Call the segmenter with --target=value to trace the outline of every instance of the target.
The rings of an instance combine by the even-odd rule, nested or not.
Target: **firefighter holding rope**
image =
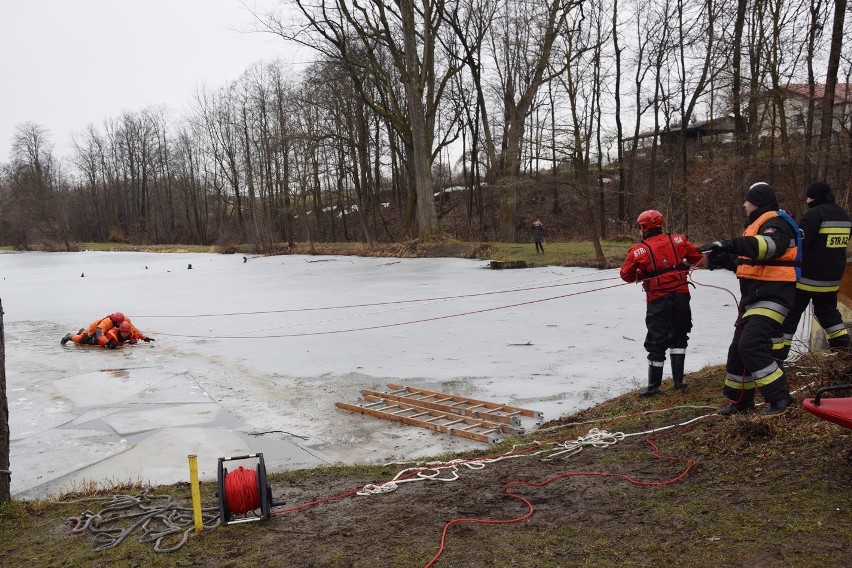
[[[732,342],[729,347],[723,393],[732,402],[718,411],[726,416],[755,409],[755,390],[759,390],[768,406],[763,412],[763,416],[776,416],[785,413],[793,403],[783,369],[778,365],[774,353],[783,345],[782,325],[794,302],[801,241],[799,230],[794,220],[779,207],[774,189],[766,183],[758,182],[749,187],[744,205],[748,221],[742,236],[705,244],[700,247],[701,251],[708,252],[708,269],[724,268],[735,271],[740,284],[741,298],[739,304],[739,313]]]
[[[638,215],[637,222],[642,233],[642,240],[630,249],[620,271],[621,278],[627,282],[641,282],[646,293],[646,324],[647,332],[644,346],[648,354],[648,386],[639,392],[639,396],[651,396],[660,393],[667,348],[669,352],[674,388],[683,389],[686,385],[683,379],[686,347],[692,323],[687,276],[690,267],[702,259],[702,255],[698,248],[683,235],[663,232],[663,215],[657,210],[647,210]]]

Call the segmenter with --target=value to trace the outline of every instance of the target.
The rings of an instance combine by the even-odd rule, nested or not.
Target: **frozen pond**
[[[385,390],[390,382],[542,411],[546,421],[579,410],[645,384],[644,295],[638,285],[619,285],[618,271],[552,267],[518,270],[488,270],[488,262],[469,260],[283,256],[244,259],[241,255],[79,252],[81,253],[0,253],[0,297],[5,314],[7,390],[10,411],[12,494],[19,499],[54,495],[85,480],[166,483],[188,481],[187,454],[197,454],[201,479],[215,480],[217,458],[263,451],[269,471],[336,463],[381,463],[480,447],[481,443],[338,410],[334,402],[359,403],[361,389]],[[735,300],[723,290],[700,287],[692,292],[694,328],[686,361],[687,372],[723,361],[736,315]],[[62,336],[114,311],[121,311],[155,341],[113,350],[59,344]],[[698,271],[695,280],[737,291],[736,278],[727,271]]]

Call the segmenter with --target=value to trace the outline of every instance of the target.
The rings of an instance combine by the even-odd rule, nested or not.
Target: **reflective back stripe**
[[[820,226],[822,230],[822,228],[843,228],[852,229],[852,222],[848,221],[823,221]]]

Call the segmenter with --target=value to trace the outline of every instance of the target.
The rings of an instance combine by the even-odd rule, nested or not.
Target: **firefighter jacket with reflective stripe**
[[[771,210],[763,213],[747,226],[742,236],[732,240],[738,256],[737,278],[775,282],[796,282],[796,261],[798,252],[794,231],[787,222],[779,216],[777,211]]]
[[[852,220],[845,210],[835,203],[831,197],[810,202],[808,210],[801,219],[800,226],[804,233],[802,263],[802,276],[796,287],[802,290],[812,292],[837,292],[846,266],[846,250],[852,228]]]
[[[782,323],[793,304],[796,292],[795,281],[795,260],[797,253],[793,228],[775,212],[776,206],[755,210],[749,217],[749,224],[741,237],[736,237],[731,240],[734,252],[738,254],[740,264],[736,271],[739,280],[741,295],[740,306],[742,317],[763,316]],[[782,266],[769,264],[774,262],[783,262]]]
[[[631,248],[620,270],[620,277],[627,282],[642,281],[648,303],[671,293],[688,293],[687,276],[689,268],[701,259],[701,251],[682,234],[671,234],[652,231],[645,239]]]

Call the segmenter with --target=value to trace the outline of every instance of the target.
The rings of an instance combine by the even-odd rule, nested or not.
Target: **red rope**
[[[623,282],[618,284],[546,298],[464,312],[401,322],[354,328],[350,328],[316,332],[309,332],[255,336],[240,335],[230,336],[224,335],[220,336],[204,335],[172,334],[158,331],[158,335],[205,339],[257,339],[280,338],[326,335],[387,328],[441,320],[512,308],[544,302],[608,289],[627,285]]]
[[[582,284],[595,283],[619,279],[619,277],[607,277],[603,278],[565,283],[534,286],[525,286],[510,289],[457,295],[421,298],[408,300],[392,300],[388,301],[358,304],[326,306],[256,311],[181,315],[137,314],[128,314],[132,317],[137,318],[147,317],[154,318],[187,318],[233,316],[269,314],[345,309],[391,305],[411,303],[440,301],[510,293],[522,292]]]
[[[516,523],[528,519],[534,513],[535,508],[529,500],[520,495],[508,491],[515,486],[542,487],[560,479],[578,476],[603,477],[622,479],[632,484],[643,486],[663,486],[677,482],[687,475],[691,469],[700,462],[689,458],[662,455],[653,440],[657,438],[685,428],[675,430],[659,434],[646,440],[653,449],[652,454],[655,458],[686,463],[686,467],[676,475],[668,479],[660,481],[644,481],[622,473],[594,471],[577,471],[558,474],[542,481],[536,482],[518,480],[510,482],[504,486],[503,491],[507,496],[522,501],[527,507],[527,512],[517,517],[505,519],[455,518],[445,524],[442,533],[439,549],[429,562],[423,568],[431,568],[442,554],[446,546],[447,531],[454,525],[462,523],[485,524],[505,524]]]
[[[225,478],[224,483],[225,501],[231,513],[238,514],[243,514],[260,508],[261,504],[258,490],[257,471],[247,469],[240,465],[236,470],[228,473]]]

